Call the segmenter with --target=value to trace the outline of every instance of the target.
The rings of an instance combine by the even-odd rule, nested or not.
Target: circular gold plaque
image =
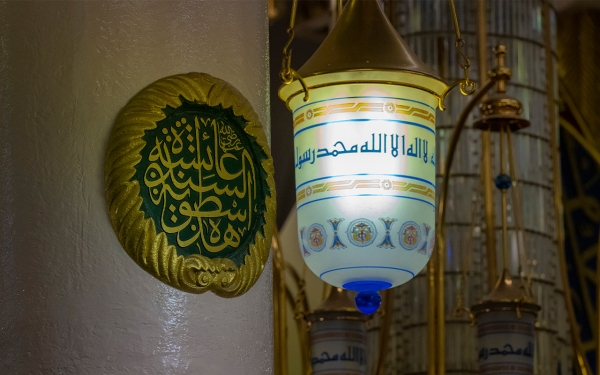
[[[109,216],[120,243],[138,265],[161,281],[180,290],[195,293],[210,291],[224,297],[232,297],[247,292],[259,278],[268,257],[275,216],[275,193],[272,158],[261,123],[247,100],[233,87],[226,82],[207,74],[191,73],[163,78],[148,86],[133,97],[117,117],[108,142],[105,163],[105,185]]]

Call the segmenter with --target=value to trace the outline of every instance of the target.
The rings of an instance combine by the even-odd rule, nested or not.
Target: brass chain
[[[309,101],[309,92],[305,82],[299,74],[291,66],[292,49],[290,47],[295,35],[295,31],[294,31],[298,0],[293,0],[289,26],[287,32],[289,37],[287,42],[284,47],[283,52],[282,67],[280,73],[280,78],[285,85],[291,84],[297,78],[303,88],[305,94],[304,99],[305,103]]]
[[[297,7],[298,0],[293,0],[289,26],[287,29],[287,32],[289,37],[287,42],[284,47],[283,52],[282,68],[280,72],[280,78],[284,84],[290,84],[294,79],[291,67],[291,61],[292,51],[290,46],[295,36],[295,32],[294,30]]]
[[[465,43],[461,36],[457,15],[454,0],[449,0],[453,19],[454,27],[456,35],[455,47],[462,60],[458,63],[463,70],[464,74],[464,80],[461,81],[460,86],[460,90],[463,95],[470,95],[475,91],[476,87],[475,83],[469,78],[470,61],[466,54],[463,50]]]

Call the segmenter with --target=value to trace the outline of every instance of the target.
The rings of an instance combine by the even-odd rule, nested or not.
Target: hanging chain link
[[[305,103],[309,101],[309,91],[304,81],[297,71],[291,68],[292,49],[290,47],[295,35],[295,31],[294,31],[298,0],[293,0],[289,26],[287,32],[289,37],[287,42],[284,47],[283,52],[282,67],[280,73],[280,78],[285,85],[291,84],[296,79],[299,81],[303,88],[305,94],[304,99]]]
[[[461,36],[454,0],[449,0],[453,19],[454,27],[456,35],[455,47],[457,51],[460,56],[461,61],[458,63],[463,70],[464,74],[464,79],[460,84],[460,90],[463,95],[470,95],[475,91],[476,87],[474,82],[469,78],[470,61],[466,54],[463,50],[465,43]]]
[[[298,0],[294,0],[292,6],[289,27],[287,28],[287,32],[289,37],[284,47],[283,52],[282,68],[280,72],[280,78],[284,84],[290,84],[294,79],[291,67],[291,61],[292,51],[290,46],[295,36],[295,30],[294,32],[296,14],[297,8],[297,4]]]

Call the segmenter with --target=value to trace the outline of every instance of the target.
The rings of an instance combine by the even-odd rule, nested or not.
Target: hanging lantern
[[[350,0],[332,31],[315,53],[298,72],[289,69],[289,60],[284,59],[284,71],[288,67],[288,79],[279,91],[279,95],[293,113],[297,213],[300,247],[308,267],[324,281],[337,287],[358,291],[356,299],[357,307],[364,313],[376,312],[381,300],[378,291],[402,284],[413,278],[426,264],[434,248],[435,204],[436,110],[448,87],[442,80],[435,76],[398,35],[381,10],[376,0]]]
[[[340,288],[332,288],[328,297],[319,308],[306,316],[310,326],[311,364],[313,374],[346,374],[367,375],[367,368],[366,343],[367,339],[366,326],[366,316],[358,311],[354,306],[346,291]]]
[[[534,364],[535,322],[540,306],[531,298],[527,297],[511,278],[505,269],[494,290],[479,303],[473,306],[471,310],[477,321],[477,328],[479,347],[479,374],[534,374]]]
[[[530,272],[527,272],[527,281],[522,277],[518,286],[512,279],[508,270],[509,258],[508,241],[507,193],[511,190],[516,213],[522,213],[519,197],[513,186],[516,167],[512,148],[511,133],[530,126],[530,122],[520,116],[522,112],[522,103],[506,94],[506,81],[511,77],[511,71],[505,65],[506,47],[501,45],[495,48],[497,67],[490,71],[490,76],[496,78],[496,94],[480,104],[481,119],[472,126],[481,130],[499,132],[500,173],[495,179],[495,184],[501,194],[502,222],[502,255],[503,271],[495,287],[483,300],[472,307],[471,311],[477,321],[479,348],[479,374],[534,374],[534,359],[535,325],[537,314],[541,308],[532,296]],[[515,227],[519,274],[521,274],[521,257],[526,259],[525,252],[521,245],[522,218],[515,215]],[[509,174],[505,167],[509,165]],[[508,164],[506,155],[508,149]]]

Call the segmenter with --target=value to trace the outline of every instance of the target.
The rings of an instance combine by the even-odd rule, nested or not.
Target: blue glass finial
[[[497,188],[501,190],[505,190],[511,187],[512,185],[512,181],[510,177],[506,174],[499,174],[495,179],[494,181]]]
[[[363,291],[365,292],[360,292],[356,295],[355,300],[356,306],[361,313],[366,314],[372,314],[377,311],[381,303],[381,297],[377,291]]]
[[[371,314],[377,311],[381,303],[381,297],[377,291],[390,288],[392,286],[389,282],[375,281],[357,281],[344,284],[343,287],[345,289],[357,291],[358,293],[355,298],[356,306],[361,313],[366,314]]]

